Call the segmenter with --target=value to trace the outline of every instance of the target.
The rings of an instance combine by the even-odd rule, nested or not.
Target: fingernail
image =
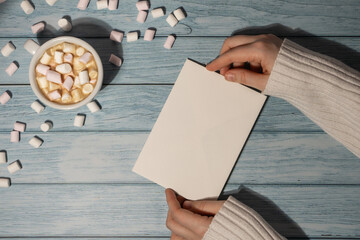
[[[233,75],[235,74],[230,73],[225,75],[226,80],[230,81],[234,81],[235,76]]]

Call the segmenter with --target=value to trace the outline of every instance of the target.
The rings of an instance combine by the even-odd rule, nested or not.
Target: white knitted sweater
[[[285,39],[282,45],[267,84],[264,94],[277,97],[284,99],[296,107],[319,126],[327,133],[340,142],[347,148],[357,156],[360,157],[360,73],[337,60],[329,57],[309,50],[300,46],[289,40]],[[205,240],[234,240],[238,239],[245,240],[276,240],[285,239],[274,230],[260,215],[250,208],[236,200],[235,198],[229,197],[215,217],[203,238]]]

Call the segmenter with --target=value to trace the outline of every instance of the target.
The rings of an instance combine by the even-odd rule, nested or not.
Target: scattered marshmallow
[[[127,37],[127,42],[133,42],[138,40],[139,36],[138,32],[136,31],[131,31],[133,32],[128,32]]]
[[[11,183],[11,182],[10,178],[2,178],[1,176],[0,181],[0,186],[1,188],[5,188],[10,187]]]
[[[48,70],[46,76],[47,80],[54,83],[60,84],[62,83],[61,74],[57,72],[52,70]]]
[[[43,140],[37,136],[34,136],[34,137],[30,139],[29,144],[35,148],[39,148],[43,143]]]
[[[145,33],[144,36],[144,40],[147,41],[152,41],[154,38],[155,34],[155,30],[150,28],[148,28]]]
[[[47,4],[51,6],[53,6],[56,2],[58,0],[46,0]]]
[[[46,52],[45,52],[40,60],[40,64],[41,63],[45,65],[49,64],[52,58],[51,55],[50,55]]]
[[[64,43],[63,48],[63,52],[68,53],[73,53],[74,55],[75,51],[75,45],[70,43]]]
[[[115,41],[121,43],[123,39],[124,33],[119,31],[113,30],[110,35],[110,39],[113,41]]]
[[[16,47],[15,46],[12,42],[8,42],[1,50],[2,55],[6,57],[8,57],[14,50],[15,52]]]
[[[85,115],[81,114],[77,114],[74,120],[74,126],[76,127],[80,127],[84,126],[85,120]]]
[[[153,18],[157,18],[161,17],[165,15],[164,9],[162,8],[156,8],[152,10],[151,13]]]
[[[15,143],[19,142],[20,140],[20,132],[18,131],[11,131],[10,136],[10,142]]]
[[[66,55],[65,53],[64,60],[65,62],[72,63],[73,61],[73,55],[71,53],[67,53]]]
[[[67,74],[71,72],[72,70],[72,68],[70,64],[66,63],[62,64],[56,66],[56,71],[62,74]]]
[[[85,10],[87,8],[90,1],[91,0],[79,0],[77,7],[77,8],[81,10]]]
[[[25,42],[24,47],[30,54],[34,55],[36,51],[37,51],[40,46],[34,41],[31,39],[29,39]]]
[[[20,132],[24,132],[26,127],[26,124],[21,122],[18,122],[18,121],[14,123],[14,128],[12,128],[16,131]]]
[[[11,97],[7,91],[5,91],[0,97],[0,103],[3,105],[7,103],[11,98]]]
[[[109,0],[109,2],[108,9],[111,10],[116,10],[118,5],[118,0]]]
[[[38,113],[38,114],[44,111],[45,107],[38,101],[34,101],[31,105],[31,107],[34,111]]]
[[[48,92],[48,97],[49,97],[51,101],[57,100],[61,98],[61,94],[60,94],[59,90],[54,90],[56,91],[53,91],[49,93]]]
[[[136,4],[136,8],[137,6],[138,11],[147,10],[149,10],[150,6],[150,5],[149,1],[145,0],[141,0],[140,2],[139,0]]]
[[[137,16],[137,22],[142,23],[144,23],[146,19],[148,13],[146,12],[148,11],[139,11],[138,15]]]
[[[100,10],[108,8],[108,5],[107,0],[98,0],[96,3],[98,11],[99,10]]]
[[[183,9],[184,8],[179,7],[181,8],[176,9],[173,13],[179,22],[180,21],[182,20],[186,17],[184,12]]]
[[[11,76],[18,70],[18,66],[13,62],[6,68],[5,72],[10,76]]]
[[[122,65],[122,60],[121,58],[116,56],[117,55],[111,54],[109,61],[111,63],[119,67]]]
[[[23,0],[21,3],[21,5],[20,5],[23,10],[26,14],[31,14],[34,10],[34,8],[32,4],[27,0]]]
[[[34,23],[31,27],[31,29],[34,35],[35,34],[42,32],[45,28],[45,23],[43,22],[39,22],[35,24]]]
[[[84,53],[79,59],[79,61],[85,64],[86,64],[91,60],[92,54],[88,52]]]
[[[50,70],[50,67],[46,65],[39,63],[36,67],[36,71],[41,74],[44,75],[46,75],[48,70]]]
[[[7,162],[7,155],[5,151],[0,151],[0,164],[8,163]]]
[[[65,18],[62,18],[58,20],[58,24],[61,29],[66,32],[68,32],[72,30],[72,25],[70,21],[64,17]]]
[[[174,13],[170,13],[166,20],[168,24],[172,27],[174,27],[178,22],[178,21],[174,15],[172,14]]]
[[[175,41],[175,37],[173,35],[169,35],[165,43],[164,44],[164,48],[169,49],[171,49]]]
[[[53,128],[53,126],[52,122],[48,121],[47,121],[43,123],[42,123],[40,127],[40,128],[43,132],[47,132]]]
[[[92,112],[91,113],[99,112],[97,111],[101,110],[100,106],[99,105],[96,101],[91,101],[91,102],[87,104],[88,109]]]
[[[18,160],[16,161],[15,161],[8,165],[8,167],[7,167],[9,172],[12,174],[16,172],[21,169],[22,169],[22,166],[20,161]]]
[[[55,51],[54,57],[55,63],[59,64],[63,63],[63,60],[64,52],[60,51]]]
[[[87,83],[89,83],[89,75],[87,70],[83,70],[85,71],[81,71],[79,74],[79,80],[81,85],[83,85]]]
[[[70,91],[72,87],[74,82],[72,77],[71,76],[67,76],[63,84],[63,87],[69,91]]]

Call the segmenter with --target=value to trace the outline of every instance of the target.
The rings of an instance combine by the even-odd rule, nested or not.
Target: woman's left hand
[[[198,240],[202,239],[204,235],[207,231],[211,223],[213,218],[220,209],[224,202],[225,201],[189,201],[178,195],[176,195],[174,191],[170,189],[166,189],[165,192],[168,205],[169,208],[167,217],[166,226],[172,231],[171,240],[178,240],[182,239],[191,240]]]

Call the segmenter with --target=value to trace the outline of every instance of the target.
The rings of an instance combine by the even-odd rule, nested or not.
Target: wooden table
[[[35,12],[27,16],[20,8],[20,0],[8,0],[0,6],[0,48],[11,40],[16,46],[16,51],[6,58],[0,55],[0,93],[8,89],[14,96],[8,104],[0,106],[0,149],[6,149],[10,162],[20,159],[24,168],[11,176],[12,186],[7,189],[0,189],[0,238],[15,237],[22,239],[42,237],[46,239],[78,238],[115,239],[159,239],[168,238],[170,234],[165,225],[167,208],[163,189],[130,171],[161,109],[186,58],[190,58],[206,63],[216,57],[225,38],[238,29],[243,33],[274,33],[287,37],[312,49],[338,58],[356,69],[360,69],[360,2],[356,0],[322,0],[310,1],[288,0],[255,0],[199,1],[152,0],[152,7],[166,6],[167,13],[183,5],[189,16],[173,29],[165,21],[165,17],[153,19],[150,15],[145,24],[136,23],[136,1],[121,0],[117,11],[96,10],[96,1],[92,0],[86,12],[76,9],[77,0],[59,0],[52,8],[42,0],[32,0],[36,7]],[[226,190],[238,189],[241,184],[240,198],[258,211],[283,235],[299,239],[360,239],[360,160],[325,133],[300,112],[285,101],[270,97],[228,182]],[[28,83],[28,66],[32,56],[23,49],[24,42],[30,37],[41,44],[53,36],[64,35],[58,29],[57,20],[68,14],[74,22],[74,30],[69,34],[83,38],[95,47],[102,57],[105,73],[104,89],[96,97],[103,107],[101,112],[92,115],[86,107],[70,111],[62,111],[48,108],[38,116],[29,106],[36,98]],[[153,42],[145,42],[142,38],[132,43],[115,44],[108,40],[109,32],[114,28],[125,31],[140,30],[142,36],[147,27],[157,27],[157,36]],[[9,143],[10,132],[15,121],[27,122],[27,131],[22,134],[20,144]],[[38,36],[31,33],[30,26],[39,21],[47,21],[48,31]],[[124,63],[120,70],[106,62],[111,52],[123,56]],[[78,112],[87,114],[86,125],[82,128],[73,127],[73,119]],[[18,61],[20,68],[13,77],[6,76],[4,69],[14,60]],[[177,39],[172,50],[167,50],[162,47],[167,35],[175,32]],[[34,135],[40,136],[45,142],[41,148],[35,150],[27,142]],[[54,121],[54,129],[47,133],[40,132],[39,125],[47,119]],[[0,165],[0,176],[9,176],[5,165]]]

